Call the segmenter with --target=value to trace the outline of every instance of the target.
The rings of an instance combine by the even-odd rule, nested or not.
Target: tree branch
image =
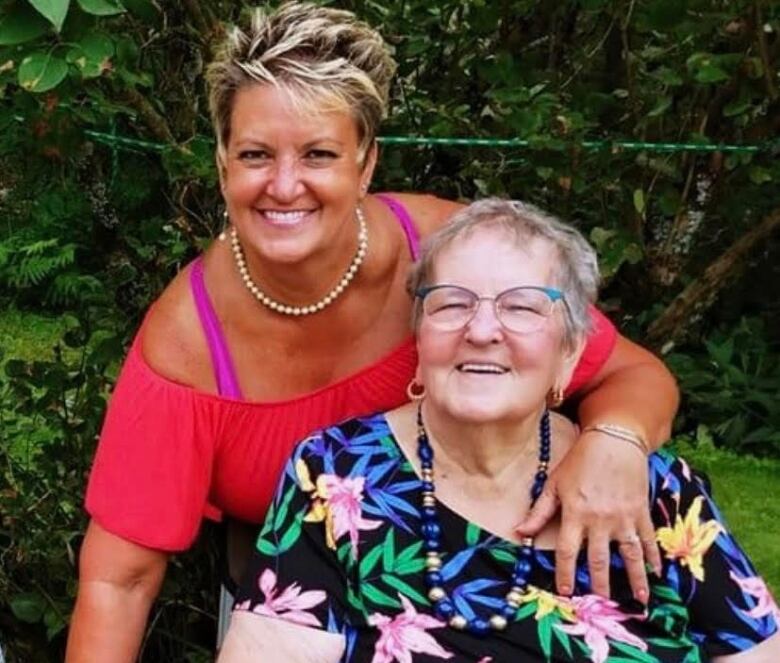
[[[745,258],[753,248],[780,227],[780,208],[776,208],[766,216],[753,228],[741,237],[708,266],[700,278],[696,279],[677,296],[657,319],[650,325],[646,339],[649,344],[655,347],[677,340],[685,334],[688,328],[687,323],[694,314],[699,314],[711,306],[719,292],[741,267]]]
[[[754,4],[754,23],[753,27],[756,37],[764,75],[766,84],[767,93],[771,101],[773,101],[778,98],[778,89],[774,78],[775,72],[770,56],[763,25],[763,17],[761,7],[761,0],[756,0]]]
[[[122,99],[137,112],[139,116],[157,139],[163,142],[171,144],[177,142],[165,118],[157,112],[147,98],[133,88],[127,87],[122,93]]]

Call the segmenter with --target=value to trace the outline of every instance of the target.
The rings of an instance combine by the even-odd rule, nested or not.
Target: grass
[[[696,445],[684,442],[676,445],[676,450],[697,469],[706,472],[712,481],[714,495],[730,527],[776,595],[780,593],[780,460],[754,458],[715,448],[705,432],[700,431]],[[53,358],[53,345],[67,327],[65,319],[48,317],[13,309],[0,313],[0,347],[4,351],[0,357],[0,364],[12,357],[28,360]]]

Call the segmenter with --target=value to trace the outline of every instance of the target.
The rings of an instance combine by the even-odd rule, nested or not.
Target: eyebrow
[[[307,149],[324,144],[329,144],[343,148],[346,144],[342,141],[331,137],[322,136],[308,141],[302,145],[302,149]],[[235,141],[237,145],[244,145],[248,144],[265,147],[271,147],[271,145],[262,139],[246,136],[248,137],[238,138]]]

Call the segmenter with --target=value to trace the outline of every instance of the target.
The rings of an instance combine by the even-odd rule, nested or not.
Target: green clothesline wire
[[[649,142],[618,140],[586,140],[576,144],[580,147],[594,151],[599,150],[675,152],[706,152],[750,153],[769,152],[780,146],[780,141],[768,142],[764,145],[707,144],[693,143]],[[434,146],[432,145],[447,146],[502,147],[509,148],[534,146],[534,142],[523,139],[501,139],[479,138],[387,136],[381,136],[376,139],[382,144],[391,145]],[[152,142],[89,130],[84,133],[97,141],[111,146],[148,151],[161,152],[171,147],[171,145]]]

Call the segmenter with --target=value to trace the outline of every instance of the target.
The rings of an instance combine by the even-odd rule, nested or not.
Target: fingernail
[[[560,588],[559,593],[563,595],[567,595],[567,596],[571,594],[571,587],[567,585],[561,585]]]
[[[648,599],[648,593],[647,591],[643,589],[636,592],[635,597],[635,599],[644,604],[646,604]]]

